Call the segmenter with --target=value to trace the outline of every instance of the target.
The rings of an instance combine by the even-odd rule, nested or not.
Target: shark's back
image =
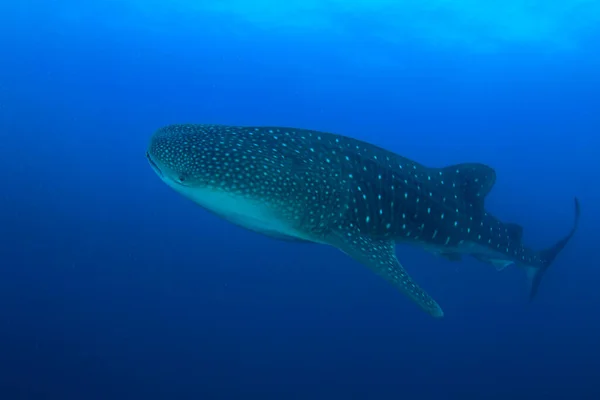
[[[308,221],[302,220],[309,229],[338,229],[341,222],[350,223],[362,232],[378,238],[405,240],[430,240],[453,246],[464,238],[456,232],[467,234],[468,226],[485,219],[484,199],[494,185],[496,177],[494,170],[482,164],[463,164],[442,168],[431,168],[372,144],[345,136],[307,130],[269,127],[264,128],[245,128],[248,135],[264,135],[262,142],[265,147],[264,151],[277,153],[292,180],[294,202],[299,208],[308,212]]]

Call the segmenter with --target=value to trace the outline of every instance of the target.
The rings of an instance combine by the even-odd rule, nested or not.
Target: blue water
[[[600,155],[600,5],[583,1],[441,1],[339,0],[115,1],[24,0],[0,3],[0,399],[478,399],[597,399],[600,394],[600,345],[598,245]],[[527,303],[528,283],[522,270],[512,267],[500,272],[474,260],[453,263],[414,248],[398,247],[398,256],[416,280],[441,304],[446,314],[440,321],[430,318],[382,280],[333,248],[280,242],[237,228],[211,215],[169,189],[155,175],[143,156],[150,134],[162,125],[185,122],[288,126],[329,131],[366,140],[431,166],[471,161],[494,166],[499,178],[486,204],[502,220],[522,223],[528,245],[545,248],[570,230],[574,195],[582,201],[582,221],[579,231],[546,274],[535,303]]]

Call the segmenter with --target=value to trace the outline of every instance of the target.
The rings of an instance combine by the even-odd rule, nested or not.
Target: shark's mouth
[[[163,176],[162,172],[156,163],[153,161],[148,152],[146,152],[146,157],[153,168],[161,177]]]

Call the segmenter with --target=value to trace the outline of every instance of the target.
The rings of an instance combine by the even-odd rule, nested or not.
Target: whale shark
[[[522,267],[530,278],[530,300],[535,297],[544,274],[577,230],[580,213],[579,201],[575,198],[575,217],[571,231],[551,247],[537,251],[523,245],[523,227],[514,223],[505,223],[487,211],[484,204],[497,179],[494,169],[482,163],[465,163],[436,168],[426,166],[372,144],[342,135],[303,129],[263,126],[236,126],[201,124],[175,124],[159,128],[151,137],[146,154],[148,162],[166,185],[210,212],[236,225],[280,240],[315,243],[333,246],[382,277],[434,318],[445,315],[439,304],[413,280],[396,256],[395,244],[412,244],[456,262],[468,255],[501,270],[510,265]]]

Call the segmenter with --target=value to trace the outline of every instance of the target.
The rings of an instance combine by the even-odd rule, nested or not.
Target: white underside
[[[312,239],[298,231],[285,222],[275,216],[270,208],[257,201],[252,201],[242,197],[226,192],[208,189],[202,189],[187,187],[165,179],[166,183],[180,194],[206,209],[226,220],[234,224],[253,231],[261,233],[265,235],[279,239],[313,241]]]

